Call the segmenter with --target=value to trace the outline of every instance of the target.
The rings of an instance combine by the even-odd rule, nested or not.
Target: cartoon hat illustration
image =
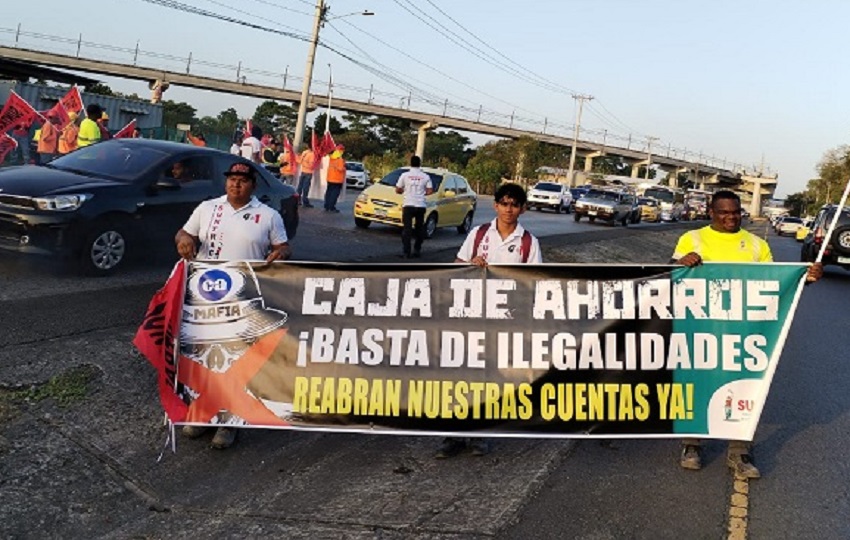
[[[208,344],[222,342],[242,341],[251,342],[283,326],[289,317],[286,312],[266,307],[254,272],[250,264],[243,262],[231,262],[220,264],[212,264],[193,262],[187,281],[180,332],[181,344]]]

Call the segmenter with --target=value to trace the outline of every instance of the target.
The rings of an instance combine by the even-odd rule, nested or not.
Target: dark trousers
[[[415,242],[413,248],[414,253],[419,253],[425,236],[425,227],[424,220],[426,208],[422,207],[404,206],[402,213],[403,230],[402,234],[403,250],[408,256],[411,252],[411,239],[415,237]]]
[[[325,210],[332,210],[336,208],[336,204],[342,189],[342,183],[332,183],[328,182],[326,189],[324,206]]]
[[[309,201],[308,195],[310,190],[313,173],[302,173],[300,175],[298,185],[296,189],[296,193],[300,196],[301,202],[306,208],[312,206]]]

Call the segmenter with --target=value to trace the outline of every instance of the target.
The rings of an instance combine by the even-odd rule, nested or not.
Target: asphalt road
[[[171,257],[164,251],[161,264],[101,280],[80,280],[45,265],[25,266],[0,260],[0,383],[4,389],[28,386],[75,366],[93,366],[99,384],[82,407],[63,408],[47,402],[0,414],[0,537],[126,538],[133,537],[192,537],[524,539],[539,538],[726,538],[733,506],[740,507],[743,492],[749,538],[850,538],[848,434],[850,430],[850,372],[842,366],[849,343],[845,314],[850,272],[829,268],[824,281],[805,288],[756,438],[756,458],[764,477],[740,487],[725,468],[722,443],[709,443],[706,468],[698,473],[678,469],[677,442],[666,440],[567,441],[499,440],[486,458],[463,456],[449,461],[433,461],[434,438],[399,437],[249,430],[231,452],[211,452],[204,441],[179,441],[178,452],[156,462],[165,437],[151,369],[128,345],[149,298],[167,274]],[[356,231],[348,214],[304,214],[295,247],[298,260],[329,260],[392,260],[400,246],[397,230],[379,227]],[[598,238],[621,235],[623,230],[573,223],[572,217],[530,212],[523,221],[539,235],[584,231]],[[452,230],[442,230],[424,247],[434,260],[451,260],[462,238]],[[797,261],[799,246],[793,239],[770,237],[776,260]],[[483,204],[476,223],[489,219]]]

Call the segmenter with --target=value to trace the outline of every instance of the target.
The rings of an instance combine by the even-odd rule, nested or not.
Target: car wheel
[[[354,220],[355,224],[358,228],[362,228],[364,229],[369,227],[371,223],[371,221],[363,218],[359,218],[355,217]]]
[[[574,213],[574,220],[575,222],[579,222],[581,218],[581,215],[577,213]]]
[[[472,227],[473,217],[473,212],[469,212],[465,217],[462,223],[457,228],[458,234],[468,234]]]
[[[127,253],[127,234],[125,228],[119,223],[112,221],[107,221],[95,226],[85,238],[80,255],[80,269],[85,275],[104,276],[112,274],[120,267],[126,259]]]
[[[438,217],[436,212],[432,212],[426,220],[425,225],[425,234],[426,238],[432,238],[436,231],[438,221]]]
[[[596,218],[594,217],[596,216],[589,216],[588,219],[590,223],[594,223]]]

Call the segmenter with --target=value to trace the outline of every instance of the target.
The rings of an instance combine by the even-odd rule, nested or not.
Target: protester
[[[37,151],[39,155],[39,164],[44,165],[53,160],[56,156],[58,152],[59,135],[60,135],[57,125],[59,121],[54,115],[49,115],[41,128],[37,146]]]
[[[258,164],[262,163],[261,156],[262,147],[259,139],[262,137],[262,131],[260,127],[255,125],[251,129],[251,133],[249,137],[243,139],[240,146],[240,154],[246,159]]]
[[[77,113],[73,112],[68,112],[69,122],[62,130],[59,138],[58,147],[58,152],[63,155],[67,154],[77,149],[77,143],[79,128],[76,123],[77,117]]]
[[[82,121],[78,132],[77,147],[82,148],[101,141],[101,130],[98,121],[103,113],[102,108],[97,103],[91,103],[86,108],[86,118]]]
[[[296,160],[288,148],[285,146],[280,158],[281,167],[280,169],[281,181],[288,184],[294,185],[294,177],[297,165]]]
[[[24,123],[18,123],[13,129],[11,133],[12,137],[17,143],[18,156],[21,165],[29,164],[31,159],[30,152],[30,145],[29,126]]]
[[[742,216],[741,202],[739,196],[732,191],[723,190],[713,193],[709,210],[711,225],[684,233],[679,239],[674,251],[671,262],[689,267],[693,267],[706,262],[737,262],[764,263],[773,261],[769,245],[762,239],[741,228]],[[729,441],[726,462],[728,467],[741,477],[755,479],[760,477],[760,472],[754,463],[750,441]],[[701,443],[700,439],[683,439],[680,460],[680,466],[685,469],[698,470],[702,468]],[[806,278],[807,282],[817,281],[823,275],[823,267],[819,262],[809,266]]]
[[[108,127],[109,115],[104,111],[100,117],[97,121],[101,136],[101,140],[103,141],[111,139],[112,137],[111,133]]]
[[[238,162],[232,165],[226,173],[225,195],[202,203],[197,207],[175,238],[178,254],[185,259],[214,260],[264,260],[268,262],[289,258],[290,250],[286,233],[280,213],[260,202],[253,194],[257,181],[255,172],[249,164]],[[235,428],[223,426],[217,429],[211,444],[213,448],[222,449],[230,447],[235,441],[238,432]],[[206,426],[184,426],[183,435],[192,438],[200,436],[206,431]],[[223,418],[232,418],[226,411]]]
[[[327,176],[327,185],[324,203],[324,210],[327,212],[340,213],[336,206],[337,202],[345,181],[346,173],[345,161],[342,156],[345,149],[342,144],[338,144],[335,149],[330,155]]]
[[[494,196],[495,219],[470,231],[456,256],[456,263],[470,263],[483,268],[491,264],[542,264],[542,256],[538,239],[520,225],[517,218],[526,210],[527,195],[525,189],[517,184],[505,183],[498,188]],[[488,454],[490,450],[490,442],[485,438],[474,438],[466,439],[449,437],[444,439],[435,457],[440,458],[454,457],[469,446],[473,455],[480,456]]]
[[[264,147],[262,151],[262,163],[266,166],[280,167],[278,144],[274,139],[269,139],[267,146]]]
[[[229,150],[230,154],[237,155],[241,155],[241,145],[244,138],[240,131],[239,135],[234,135],[233,142]]]
[[[205,137],[202,133],[197,136],[193,136],[191,132],[186,132],[186,136],[189,143],[195,146],[202,147],[206,147],[206,142]]]
[[[312,149],[308,145],[301,153],[298,159],[300,167],[300,173],[299,180],[296,192],[300,197],[301,204],[306,208],[312,208],[313,206],[310,202],[308,197],[316,164],[316,157]]]
[[[138,127],[134,127],[132,134],[130,138],[144,138],[141,129]]]
[[[420,169],[421,161],[419,156],[413,155],[410,160],[410,169],[401,175],[397,181],[395,191],[400,194],[404,194],[402,213],[402,222],[403,226],[402,237],[403,250],[402,257],[407,258],[417,258],[421,256],[421,249],[425,234],[424,220],[426,208],[426,196],[433,194],[433,186],[429,175]],[[411,241],[414,236],[413,250],[411,253]]]

